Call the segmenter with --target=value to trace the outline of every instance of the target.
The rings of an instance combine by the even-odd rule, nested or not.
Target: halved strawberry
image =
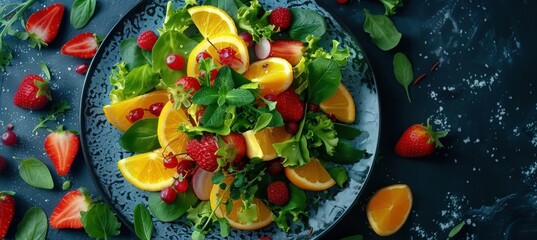
[[[303,42],[292,40],[277,40],[271,43],[271,48],[270,57],[278,57],[286,59],[290,63],[294,66],[299,63],[303,56],[304,44]]]
[[[53,211],[49,219],[50,226],[56,229],[70,228],[74,229],[78,229],[83,227],[80,211],[88,211],[92,204],[92,200],[89,194],[85,188],[81,188],[79,189],[70,191],[63,197]]]
[[[61,49],[62,54],[85,59],[89,59],[93,58],[98,48],[100,42],[95,34],[86,32],[76,36],[63,45]]]
[[[0,192],[0,239],[4,239],[7,233],[13,219],[15,211],[15,203],[14,198],[10,195],[14,193],[6,192]]]
[[[242,134],[231,132],[233,133],[227,134],[229,135],[222,136],[222,138],[227,145],[234,150],[231,150],[235,155],[233,159],[232,164],[239,164],[242,160],[244,157],[246,153],[246,144],[244,136]]]
[[[79,139],[75,131],[63,130],[63,126],[60,125],[56,131],[52,132],[46,137],[44,145],[45,145],[45,150],[47,154],[50,158],[59,176],[65,176],[69,171],[74,160],[78,152],[79,146]]]
[[[45,46],[54,40],[58,32],[61,22],[63,15],[64,9],[64,5],[58,3],[50,5],[45,8],[34,13],[29,17],[26,23],[26,30],[29,34],[30,42],[30,47],[38,47]]]

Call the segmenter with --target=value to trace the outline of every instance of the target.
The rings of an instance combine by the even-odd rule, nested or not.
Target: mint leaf
[[[348,180],[348,176],[347,172],[345,168],[340,166],[341,167],[336,167],[328,170],[329,173],[331,177],[335,180],[337,185],[341,188],[343,188],[343,184]]]
[[[232,73],[233,70],[228,66],[222,66],[218,71],[218,73],[215,79],[215,87],[222,90],[224,94],[225,93],[226,93],[234,88],[235,85],[233,80]]]
[[[201,87],[192,97],[192,101],[197,104],[202,105],[211,105],[217,103],[219,97],[220,97],[218,89],[214,87]]]
[[[101,203],[97,203],[92,206],[87,212],[80,212],[82,217],[81,219],[84,228],[89,237],[100,239],[99,238],[109,239],[111,237],[116,236],[120,234],[120,230],[121,224],[117,218],[108,205]]]
[[[249,90],[241,89],[232,89],[231,91],[227,92],[226,97],[226,103],[236,106],[242,106],[250,104],[254,102],[255,101],[255,97]]]
[[[199,60],[199,67],[200,73],[205,73],[205,74],[200,74],[200,76],[198,76],[198,81],[199,79],[201,87],[207,86],[211,86],[211,71],[215,69],[218,69],[218,66],[213,62],[215,61],[211,58],[207,58],[203,59],[203,58]],[[206,73],[210,73],[208,74],[207,75]]]
[[[413,70],[410,61],[405,54],[399,52],[394,56],[393,61],[393,65],[395,77],[398,83],[404,88],[409,102],[411,102],[411,101],[408,89],[411,83],[413,82],[414,76]]]
[[[157,134],[158,118],[147,118],[136,121],[120,138],[119,141],[119,145],[128,151],[140,153],[148,152],[156,149],[160,147]]]
[[[342,76],[341,71],[337,63],[333,60],[328,59],[324,58],[317,58],[312,61],[308,66],[308,102],[319,104],[323,101],[332,97],[341,82]]]
[[[224,124],[224,118],[226,114],[226,106],[209,105],[206,109],[202,118],[201,121],[203,127],[212,128],[219,128],[223,126]]]
[[[27,210],[22,219],[17,226],[17,230],[15,234],[15,239],[22,239],[45,240],[47,232],[48,227],[47,218],[45,212],[41,209],[37,207],[32,207]]]
[[[139,239],[144,240],[150,240],[154,229],[154,225],[150,214],[146,207],[142,204],[137,204],[134,209],[134,222],[135,232]]]
[[[392,21],[388,17],[384,15],[371,15],[367,9],[364,9],[366,17],[364,23],[363,28],[365,32],[369,33],[371,37],[373,42],[382,50],[387,51],[394,48],[400,42],[402,35],[396,28]]]

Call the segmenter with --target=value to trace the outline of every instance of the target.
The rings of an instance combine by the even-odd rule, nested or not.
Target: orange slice
[[[293,137],[287,132],[284,127],[275,127],[273,128],[266,128],[256,133],[251,130],[244,132],[243,135],[245,139],[247,155],[250,159],[256,157],[263,159],[265,161],[272,160],[277,158],[277,153],[272,144],[283,142]]]
[[[125,179],[141,190],[150,191],[159,191],[172,185],[177,171],[175,168],[168,169],[163,166],[163,155],[162,148],[154,151],[135,155],[118,161],[118,168]]]
[[[293,168],[289,167],[285,167],[284,171],[286,176],[289,180],[293,184],[302,189],[312,191],[322,191],[328,189],[336,184],[335,180],[333,179],[318,159],[311,159],[310,162],[300,167]]]
[[[257,213],[257,219],[250,223],[244,222],[239,221],[239,214],[244,211],[243,202],[240,198],[236,200],[232,200],[233,202],[233,206],[231,211],[228,215],[226,212],[226,208],[225,203],[229,200],[229,191],[226,192],[220,188],[218,184],[214,184],[211,190],[210,196],[210,200],[211,209],[214,210],[216,209],[215,213],[217,217],[225,217],[229,222],[231,227],[241,230],[256,230],[265,227],[269,225],[273,222],[274,216],[270,209],[266,205],[263,201],[257,198],[254,198],[254,202]],[[226,184],[230,184],[233,178],[228,176],[224,181]],[[220,200],[220,205],[218,204]]]
[[[199,73],[199,65],[196,60],[197,55],[202,52],[207,51],[211,55],[214,60],[215,64],[219,67],[221,66],[218,51],[225,48],[230,47],[237,52],[235,57],[242,61],[242,65],[234,68],[234,70],[240,73],[244,73],[248,69],[249,63],[249,54],[247,46],[245,42],[238,35],[234,34],[223,34],[210,37],[209,36],[209,40],[205,39],[198,44],[191,52],[188,59],[187,68],[187,76],[197,77]]]
[[[175,154],[178,154],[186,152],[186,146],[189,139],[187,135],[182,132],[178,129],[181,124],[185,124],[187,126],[191,126],[191,124],[188,117],[185,113],[183,109],[173,110],[173,103],[167,102],[163,108],[160,115],[158,122],[157,132],[157,136],[160,144],[166,153],[171,152]]]
[[[412,194],[410,188],[405,184],[395,184],[383,188],[375,193],[368,203],[366,210],[368,220],[373,230],[380,236],[387,236],[395,233],[403,226],[410,212],[412,205]]]
[[[335,115],[336,119],[342,122],[347,123],[355,123],[355,116],[356,112],[354,100],[352,96],[343,83],[340,83],[336,91],[332,97],[320,103],[320,107],[323,112],[327,113],[331,113]]]
[[[129,122],[126,117],[130,111],[136,108],[149,109],[150,105],[157,103],[164,103],[168,102],[168,95],[167,91],[155,91],[119,102],[109,105],[104,106],[103,109],[106,117],[111,124],[119,130],[125,132],[133,123]],[[144,111],[144,118],[155,118],[159,116],[153,115],[148,111]]]
[[[226,12],[219,8],[208,5],[203,6],[197,6],[189,8],[188,11],[195,25],[203,36],[205,38],[217,35],[224,34],[237,34],[237,29],[233,20]]]
[[[258,82],[262,91],[261,90],[261,95],[264,96],[268,94],[276,95],[284,91],[292,84],[293,80],[293,68],[291,64],[286,60],[282,58],[274,57],[269,58],[252,63],[244,74],[244,78],[245,77],[253,82]]]

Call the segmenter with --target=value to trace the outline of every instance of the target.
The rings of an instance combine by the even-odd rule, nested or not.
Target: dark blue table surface
[[[406,183],[412,188],[414,203],[411,214],[402,229],[387,239],[446,239],[451,228],[462,221],[468,223],[456,239],[537,239],[537,101],[534,71],[537,39],[537,16],[534,12],[537,2],[524,0],[471,1],[443,0],[407,1],[392,19],[404,37],[396,49],[386,52],[377,48],[362,29],[365,8],[376,14],[384,13],[382,5],[375,0],[352,0],[346,5],[337,5],[334,0],[322,0],[353,32],[368,56],[376,76],[381,105],[381,139],[379,145],[379,158],[368,183],[356,206],[324,238],[333,239],[361,233],[368,239],[380,239],[370,228],[365,215],[365,205],[373,193],[381,187],[396,183]],[[31,134],[31,129],[38,123],[37,116],[47,112],[22,110],[12,105],[12,97],[21,78],[28,73],[40,73],[38,62],[44,61],[49,65],[53,76],[51,86],[55,101],[67,100],[72,108],[57,121],[70,129],[79,129],[79,103],[84,77],[74,72],[75,67],[86,61],[63,56],[58,52],[62,44],[77,34],[87,30],[104,36],[112,27],[137,1],[132,0],[99,1],[96,15],[83,30],[75,30],[69,25],[68,16],[72,0],[40,0],[30,8],[29,13],[53,2],[63,2],[67,8],[58,37],[50,46],[39,51],[31,49],[24,43],[9,40],[15,53],[13,62],[0,75],[0,129],[4,130],[8,123],[13,123],[20,142],[16,147],[0,146],[0,155],[8,159],[8,171],[0,176],[0,189],[16,190],[17,211],[15,223],[19,222],[25,210],[32,206],[40,206],[48,215],[64,193],[57,187],[52,191],[29,189],[18,177],[17,164],[11,157],[26,158],[32,156],[44,159],[43,141],[48,133],[45,129]],[[451,131],[443,141],[445,147],[432,156],[417,160],[402,159],[393,152],[394,144],[405,128],[415,123],[424,123],[429,118],[436,127]],[[397,51],[405,52],[412,62],[416,76],[424,73],[428,75],[419,85],[410,87],[412,103],[407,101],[402,88],[393,77],[392,58]],[[54,177],[57,186],[64,180],[71,180],[74,188],[87,187],[94,195],[98,195],[80,153],[71,172],[67,177]],[[82,230],[49,230],[49,239],[74,239],[87,238]],[[124,227],[121,237],[127,239],[135,237]],[[439,60],[440,64],[438,70],[430,73],[430,67]],[[13,236],[15,229],[13,225],[8,236]],[[1,5],[12,1],[1,0]]]

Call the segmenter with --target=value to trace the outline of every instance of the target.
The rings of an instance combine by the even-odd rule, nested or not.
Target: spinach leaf
[[[335,123],[334,124],[334,129],[337,133],[338,138],[349,139],[347,140],[352,140],[362,134],[362,131],[358,129],[351,126],[345,124]]]
[[[159,77],[157,72],[153,72],[150,65],[147,64],[142,66],[135,68],[127,74],[124,85],[123,94],[128,98],[144,94],[155,88],[155,86],[159,84]]]
[[[81,219],[84,228],[89,237],[100,239],[101,238],[108,239],[111,237],[116,236],[120,234],[120,230],[121,224],[108,205],[101,203],[97,203],[92,206],[87,212],[80,212],[82,217]]]
[[[413,80],[414,76],[412,66],[409,59],[408,59],[406,55],[400,52],[399,52],[394,56],[393,60],[393,64],[395,77],[398,83],[404,88],[409,102],[411,102],[411,101],[408,89]]]
[[[185,214],[188,209],[195,204],[198,200],[194,193],[189,189],[188,191],[178,195],[176,199],[172,204],[168,204],[163,201],[162,200],[158,192],[154,192],[150,194],[148,200],[149,208],[154,215],[157,219],[163,222],[170,222],[176,220],[184,214]]]
[[[218,89],[214,87],[202,87],[196,92],[192,98],[192,100],[195,104],[204,105],[209,105],[214,104],[218,101],[219,95]]]
[[[237,88],[239,89],[233,89],[226,94],[226,103],[236,106],[242,106],[250,104],[254,102],[255,100],[255,96],[248,90]]]
[[[153,72],[159,72],[165,84],[169,86],[175,83],[175,81],[181,77],[186,75],[186,67],[179,71],[175,71],[169,68],[166,63],[166,59],[169,54],[176,53],[181,55],[187,60],[192,50],[198,43],[179,31],[174,30],[170,30],[163,33],[159,38],[155,44],[152,51]]]
[[[323,58],[314,59],[309,65],[308,68],[309,75],[308,76],[308,102],[319,104],[323,101],[330,98],[334,93],[338,87],[341,82],[342,76],[341,71],[337,63],[333,60]]]
[[[326,33],[327,28],[327,24],[323,16],[313,11],[307,9],[297,8],[292,8],[291,11],[293,17],[291,25],[289,29],[289,34],[292,39],[300,41],[306,41],[306,38],[310,35],[316,37],[320,37]]]
[[[347,172],[345,168],[340,166],[341,167],[336,167],[328,170],[329,173],[331,177],[335,180],[337,185],[341,188],[343,188],[343,184],[348,180],[348,176]]]
[[[330,161],[335,163],[344,164],[353,164],[359,161],[363,158],[370,155],[364,150],[359,150],[355,148],[349,142],[343,141],[339,141],[335,149],[333,156],[329,156],[326,152],[320,152],[320,156],[323,160]]]
[[[42,162],[35,158],[28,158],[20,161],[19,169],[19,173],[24,182],[32,186],[37,188],[48,189],[53,189],[54,183],[50,172],[46,165]]]
[[[135,206],[134,211],[134,220],[135,232],[139,239],[144,240],[150,240],[154,229],[154,224],[153,224],[151,216],[149,212],[143,204],[139,204]]]
[[[145,55],[150,54],[150,52],[142,50],[137,43],[137,38],[127,38],[122,41],[119,48],[119,52],[122,60],[125,63],[127,70],[131,70],[135,68],[150,63]]]
[[[38,240],[44,240],[46,237],[48,227],[47,218],[45,212],[41,209],[37,207],[33,207],[28,209],[24,215],[23,219],[19,222],[17,226],[17,230],[15,234],[15,239]]]
[[[75,0],[72,5],[70,16],[70,20],[71,24],[74,28],[79,29],[85,26],[89,21],[93,15],[96,7],[96,0]]]
[[[384,15],[371,15],[367,9],[364,9],[366,17],[364,23],[363,28],[365,32],[369,33],[371,37],[373,42],[381,49],[385,51],[392,49],[397,46],[401,39],[402,35],[396,28],[392,21],[388,17]]]
[[[158,118],[147,118],[136,121],[120,138],[119,141],[120,146],[129,151],[141,153],[147,152],[156,149],[160,147],[157,134]]]

